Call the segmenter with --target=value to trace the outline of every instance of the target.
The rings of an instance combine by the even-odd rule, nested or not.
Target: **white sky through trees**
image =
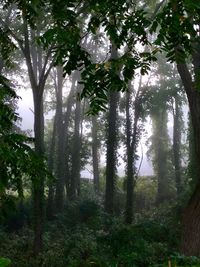
[[[18,102],[18,108],[17,112],[18,112],[20,117],[22,118],[21,125],[22,130],[29,131],[33,132],[33,101],[32,90],[23,88],[18,90],[17,89],[17,93],[20,98]],[[146,140],[146,137],[143,137],[141,141],[143,153],[143,160],[142,165],[140,171],[140,175],[152,175],[153,173],[151,162],[148,161],[146,155],[147,148],[145,144]],[[92,167],[88,165],[84,171],[82,171],[82,177],[92,178]],[[120,165],[118,168],[118,175],[120,176],[124,176],[125,164],[121,158],[119,161]],[[151,125],[148,123],[146,127],[147,128],[148,136],[151,129]],[[141,154],[141,146],[140,144],[138,149],[140,156]],[[124,153],[122,148],[119,150],[119,154]],[[104,160],[102,157],[101,161],[102,165],[106,162]],[[140,158],[137,165],[139,165],[141,160]],[[50,114],[44,117],[49,118]]]

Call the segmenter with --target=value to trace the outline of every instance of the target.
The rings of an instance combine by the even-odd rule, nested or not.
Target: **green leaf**
[[[11,260],[7,258],[0,258],[0,267],[5,267],[10,265],[11,264]]]

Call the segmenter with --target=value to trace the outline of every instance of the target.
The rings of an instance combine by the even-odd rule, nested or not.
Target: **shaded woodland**
[[[194,0],[132,1],[85,1],[1,0],[0,6],[0,266],[23,267],[151,267],[200,266],[200,80],[200,4]],[[31,90],[33,99],[33,131],[22,129],[18,108],[26,99],[19,100],[18,94],[22,89]],[[143,169],[147,164],[147,160],[152,168],[148,167],[149,173],[143,173]]]

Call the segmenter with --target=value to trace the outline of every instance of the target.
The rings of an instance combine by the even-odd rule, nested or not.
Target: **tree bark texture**
[[[136,172],[135,174],[136,169],[135,164],[135,156],[138,143],[138,137],[139,129],[138,131],[139,110],[139,102],[140,88],[139,88],[135,98],[134,105],[134,115],[133,124],[131,121],[130,109],[131,103],[130,104],[131,98],[131,92],[129,91],[126,92],[126,136],[127,158],[127,188],[126,203],[126,207],[125,220],[127,224],[131,224],[133,220],[133,216],[134,194],[135,179]],[[131,90],[131,84],[128,89]]]
[[[195,189],[183,213],[182,227],[181,250],[185,255],[193,255],[200,256],[200,195],[200,177]],[[188,99],[191,117],[193,128],[194,135],[195,151],[197,163],[197,172],[199,178],[200,176],[200,141],[199,143],[200,137],[200,87],[199,82],[195,81],[195,82],[192,81],[192,77],[188,69],[187,65],[182,63],[183,64],[177,64],[178,71],[181,77]],[[200,59],[198,66],[196,62],[195,69],[199,70],[200,66]]]
[[[133,194],[134,172],[134,168],[133,164],[134,160],[131,142],[131,127],[130,108],[130,91],[128,91],[126,93],[126,139],[127,159],[127,188],[126,193],[127,191],[126,202],[126,209],[125,220],[127,224],[131,224],[133,219]],[[129,89],[130,90],[130,86]]]
[[[98,144],[97,127],[97,119],[94,115],[92,118],[92,156],[93,172],[94,188],[96,193],[99,193],[99,165],[98,148]]]
[[[63,211],[64,203],[64,187],[65,183],[64,174],[64,163],[65,165],[64,150],[65,148],[63,144],[64,144],[65,133],[64,132],[63,110],[63,92],[62,94],[63,88],[63,72],[62,67],[58,66],[56,69],[56,78],[57,76],[56,83],[56,106],[57,126],[56,124],[57,132],[57,145],[56,166],[56,194],[55,198],[56,202],[56,212],[59,213]]]
[[[42,237],[43,230],[44,210],[44,181],[43,174],[38,174],[33,184],[33,191],[34,213],[34,253],[37,255],[41,250],[43,246],[43,242]],[[43,99],[38,90],[36,92],[36,89],[33,93],[34,97],[34,122],[35,144],[35,149],[36,153],[40,156],[44,156],[44,127],[43,106]]]
[[[73,75],[72,80],[72,84],[70,93],[67,100],[67,109],[64,115],[64,136],[65,136],[63,145],[65,149],[64,157],[65,159],[65,166],[64,164],[65,170],[64,172],[65,176],[65,184],[67,196],[68,198],[70,195],[70,190],[71,174],[70,163],[69,165],[70,158],[69,160],[70,152],[69,135],[68,131],[69,131],[70,118],[72,114],[72,108],[74,101],[74,92],[76,79],[75,75]]]
[[[49,142],[50,144],[48,156],[48,168],[49,172],[53,174],[54,168],[55,152],[56,134],[56,123],[57,125],[56,118],[56,113],[54,119],[52,135]],[[53,219],[54,211],[54,181],[50,180],[49,182],[48,180],[48,195],[46,213],[47,219],[51,220]]]
[[[110,91],[109,94],[109,105],[108,118],[107,135],[107,139],[106,166],[106,182],[105,203],[105,211],[111,215],[114,211],[114,197],[116,173],[116,163],[117,135],[117,110],[119,99],[119,92],[114,91]],[[115,44],[113,43],[112,42],[111,53],[111,59],[117,59],[118,57],[118,50]]]
[[[173,154],[175,173],[175,178],[177,195],[177,199],[180,199],[180,196],[182,192],[182,188],[181,169],[181,119],[182,115],[181,108],[178,97],[178,95],[176,95],[174,99],[174,108],[173,115],[174,119],[173,132]]]
[[[71,174],[70,179],[71,177],[70,190],[70,198],[73,199],[79,195],[80,195],[80,176],[81,160],[80,156],[81,150],[81,135],[80,131],[81,123],[81,102],[78,98],[76,101],[75,113],[74,130],[73,140],[72,155],[72,165]],[[81,85],[78,84],[77,87],[77,93],[80,93],[81,91]]]
[[[107,134],[107,145],[106,166],[106,180],[105,201],[105,211],[110,214],[112,214],[114,210],[114,200],[115,182],[116,176],[115,178],[116,168],[116,160],[117,138],[117,110],[119,99],[119,92],[114,91],[110,91],[109,94],[109,104]],[[113,45],[112,43],[111,55],[111,59],[115,59],[118,57],[118,53],[117,48],[114,43]]]
[[[105,203],[105,208],[106,212],[112,214],[114,210],[114,195],[115,185],[116,159],[117,137],[117,109],[119,98],[119,93],[117,92],[110,92],[109,102],[108,123],[108,127],[107,131],[108,131],[107,141],[107,145],[106,166],[106,182]]]
[[[168,146],[167,121],[167,114],[166,107],[161,107],[157,112],[152,115],[153,125],[153,150],[154,156],[153,163],[155,171],[157,178],[157,191],[156,204],[158,205],[168,200],[169,198],[169,184],[167,171],[168,171],[167,157],[168,151],[167,152]]]

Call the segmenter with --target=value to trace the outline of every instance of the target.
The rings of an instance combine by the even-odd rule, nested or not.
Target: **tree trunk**
[[[65,162],[64,153],[65,148],[63,144],[64,144],[65,133],[64,133],[63,112],[62,90],[63,88],[63,72],[62,67],[57,67],[57,72],[56,97],[57,101],[56,106],[57,126],[56,124],[57,132],[57,143],[56,172],[56,176],[57,180],[56,185],[56,194],[55,198],[56,202],[56,212],[60,213],[61,212],[63,211],[64,203],[64,187],[65,183],[64,170],[64,166]]]
[[[110,214],[112,214],[114,210],[114,198],[115,184],[116,160],[117,138],[117,109],[119,98],[119,92],[114,91],[110,91],[109,94],[109,107],[108,116],[107,137],[107,145],[106,166],[106,181],[105,202],[105,211]],[[111,59],[115,59],[118,57],[118,53],[117,48],[114,44],[112,44],[111,55]]]
[[[176,95],[174,99],[175,101],[175,105],[173,113],[174,120],[173,131],[173,156],[174,160],[175,176],[176,188],[177,194],[177,198],[179,201],[182,190],[181,168],[181,150],[181,118],[182,116],[181,109],[178,97],[178,95]]]
[[[73,144],[72,151],[72,166],[71,175],[70,194],[70,198],[73,199],[80,194],[80,167],[81,161],[80,157],[81,149],[81,138],[80,133],[81,113],[81,102],[78,98],[76,101],[74,128]],[[80,93],[81,88],[79,84],[77,86],[77,92]]]
[[[56,123],[57,125],[56,118],[57,120],[56,115],[55,113],[54,119],[52,136],[51,137],[49,150],[48,157],[48,170],[51,172],[49,173],[53,173],[54,167],[55,150],[56,136]],[[47,182],[49,183],[48,187],[49,191],[48,190],[48,195],[47,206],[46,211],[47,219],[51,220],[53,219],[54,209],[54,181],[51,180]]]
[[[117,133],[117,109],[119,98],[119,93],[117,92],[110,92],[109,103],[108,123],[108,127],[107,131],[108,131],[107,142],[107,146],[106,167],[106,182],[105,203],[105,211],[109,213],[110,214],[112,214],[114,210],[114,199],[115,181],[116,163]]]
[[[98,145],[97,128],[97,119],[94,115],[92,118],[92,156],[93,170],[93,174],[94,188],[96,193],[99,193],[99,166],[98,149]]]
[[[70,189],[71,175],[70,162],[69,164],[70,158],[70,150],[69,145],[70,147],[69,140],[69,127],[70,119],[72,112],[72,108],[74,100],[73,98],[75,83],[75,79],[72,80],[72,85],[70,94],[67,101],[67,110],[64,116],[64,132],[65,138],[63,146],[64,146],[65,150],[65,155],[63,155],[65,159],[65,172],[64,170],[65,178],[65,183],[66,191],[68,198],[70,195]]]
[[[127,224],[131,224],[133,220],[133,210],[134,192],[134,188],[135,182],[134,178],[136,169],[135,164],[135,156],[138,142],[137,138],[138,132],[139,108],[139,89],[138,91],[135,98],[134,105],[134,117],[133,128],[132,125],[130,115],[130,92],[127,92],[126,95],[126,135],[127,141],[126,139],[127,155],[127,186],[126,207],[126,213],[125,220]]]
[[[168,169],[168,165],[167,158],[168,150],[167,152],[168,146],[167,121],[167,114],[166,107],[161,107],[157,112],[152,115],[153,125],[153,142],[154,158],[153,162],[154,168],[157,178],[157,189],[156,204],[158,205],[163,203],[164,202],[169,200],[169,190]]]
[[[196,185],[198,181],[198,171],[197,173],[198,167],[198,162],[196,157],[194,137],[194,133],[191,119],[191,115],[189,114],[188,132],[189,146],[189,156],[188,173],[188,177],[191,181],[191,183],[190,183],[192,191],[194,191]]]
[[[200,200],[199,202],[200,196],[200,179],[199,179],[195,189],[183,213],[182,228],[181,248],[181,252],[187,255],[192,256],[190,255],[200,256]],[[197,171],[198,177],[200,177],[200,141],[199,143],[200,137],[200,95],[199,84],[197,81],[193,83],[191,75],[186,64],[177,64],[178,71],[180,75],[188,98],[190,111],[192,122],[194,134],[195,151],[196,155],[197,165]]]
[[[44,212],[44,179],[43,174],[38,174],[33,184],[33,191],[34,213],[34,252],[36,255],[41,251],[43,246],[42,237],[43,230]],[[34,122],[35,144],[35,150],[38,155],[43,156],[44,154],[44,127],[43,106],[43,98],[40,94],[40,90],[36,90],[33,92],[34,100]]]
[[[127,224],[131,224],[133,219],[133,193],[134,173],[134,165],[133,167],[134,161],[133,153],[131,142],[131,127],[130,108],[130,91],[126,91],[126,140],[127,160],[127,187],[126,194],[127,192],[126,199],[126,207],[125,220]],[[130,86],[129,85],[129,90],[130,90]]]

